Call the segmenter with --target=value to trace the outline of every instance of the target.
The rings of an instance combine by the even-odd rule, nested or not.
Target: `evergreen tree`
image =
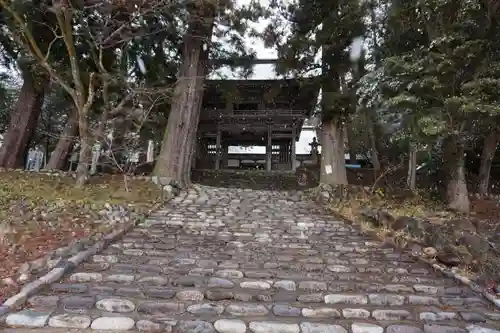
[[[276,44],[281,57],[287,60],[279,70],[283,73],[291,73],[299,77],[318,70],[322,73],[315,77],[321,84],[322,92],[321,97],[322,139],[321,137],[322,151],[321,182],[331,184],[347,184],[347,177],[345,167],[344,126],[349,114],[355,110],[355,100],[352,87],[357,76],[359,57],[353,63],[350,57],[350,53],[354,39],[364,38],[365,28],[363,17],[366,9],[357,1],[326,1],[318,0],[310,1],[302,0],[286,7],[276,2],[273,7],[281,9],[281,14],[291,27],[291,33],[287,36],[279,35],[279,25],[283,25],[283,20],[276,20],[274,25],[268,29],[268,35],[273,36],[270,40]]]

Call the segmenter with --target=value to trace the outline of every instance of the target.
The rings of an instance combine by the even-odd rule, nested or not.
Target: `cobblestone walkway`
[[[438,275],[425,265],[416,263],[406,254],[400,254],[361,234],[351,227],[327,215],[314,205],[301,200],[297,194],[198,187],[192,191],[177,198],[127,235],[60,282],[30,300],[28,309],[9,315],[6,322],[9,327],[48,327],[47,331],[63,328],[76,328],[97,330],[210,333],[348,333],[466,333],[495,333],[490,328],[500,327],[500,312],[495,312],[488,302],[465,287]]]

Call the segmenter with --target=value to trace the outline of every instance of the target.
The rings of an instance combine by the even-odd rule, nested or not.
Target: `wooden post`
[[[282,142],[279,146],[279,158],[280,168],[282,167],[280,166],[286,163],[286,145],[283,143]]]
[[[220,169],[221,155],[221,150],[222,152],[221,145],[221,132],[220,123],[218,123],[217,126],[216,146],[216,152],[215,169],[218,170]]]
[[[200,160],[201,168],[211,168],[212,166],[210,162],[211,162],[211,158],[209,154],[209,145],[206,139],[204,138],[203,137],[200,146],[201,156]]]
[[[267,171],[271,171],[272,169],[272,129],[271,124],[268,124],[267,142],[266,151],[266,169]]]
[[[192,161],[192,168],[196,169],[199,168],[199,162],[202,157],[202,150],[203,152],[202,145],[202,134],[198,132],[197,135]]]
[[[292,130],[292,136],[290,153],[291,165],[292,171],[295,171],[297,167],[296,166],[296,138],[297,134],[296,133],[296,128],[294,123]]]
[[[226,142],[222,144],[222,169],[226,169],[228,166],[228,157],[229,144]]]

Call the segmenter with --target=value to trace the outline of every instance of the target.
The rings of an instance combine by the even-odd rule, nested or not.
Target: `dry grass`
[[[14,276],[18,268],[22,263],[36,259],[56,248],[67,245],[76,239],[108,232],[112,226],[108,223],[98,222],[102,217],[102,212],[105,207],[116,204],[127,205],[136,210],[146,210],[159,200],[161,191],[153,184],[138,180],[128,180],[126,186],[123,176],[111,176],[92,179],[89,185],[84,188],[75,188],[73,179],[67,177],[12,171],[0,173],[0,256],[2,260],[0,267],[0,280]],[[2,289],[0,281],[0,301],[14,292],[16,288],[10,286]]]
[[[73,179],[66,177],[50,175],[19,172],[2,172],[0,175],[0,209],[13,200],[27,200],[34,204],[59,201],[64,202],[71,202],[81,204],[121,203],[125,200],[135,202],[144,202],[144,200],[157,200],[159,193],[157,187],[153,185],[140,180],[127,180],[130,191],[126,190],[124,179],[122,175],[116,175],[94,178],[85,188],[75,188]]]
[[[451,219],[463,218],[465,216],[448,211],[444,204],[429,197],[424,193],[388,194],[380,190],[371,195],[364,192],[354,191],[357,195],[351,195],[349,199],[335,202],[329,206],[332,211],[351,221],[360,221],[359,225],[362,230],[375,234],[382,239],[388,240],[400,247],[405,247],[409,244],[414,242],[422,244],[422,239],[417,239],[406,230],[395,231],[385,226],[377,226],[362,214],[368,210],[383,210],[395,217],[404,216],[426,220],[433,224],[442,224]],[[457,244],[456,234],[450,231],[449,235],[445,233],[432,236],[440,239],[441,243],[452,244],[453,252],[464,264],[454,269],[469,278],[497,277],[500,272],[500,252],[494,248],[490,251],[486,251],[478,258],[474,258],[470,264],[470,252],[466,246]],[[491,223],[493,219],[488,221],[481,219],[481,224]],[[473,211],[472,216],[478,217]],[[478,236],[486,238],[477,232]],[[498,220],[494,223],[498,226]]]

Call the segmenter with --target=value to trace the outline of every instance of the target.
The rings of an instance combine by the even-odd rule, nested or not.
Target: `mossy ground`
[[[99,233],[105,233],[111,229],[110,223],[97,223],[100,218],[99,212],[103,210],[105,206],[118,204],[132,206],[136,210],[146,210],[160,200],[160,192],[158,187],[151,183],[143,180],[126,179],[121,175],[93,177],[85,188],[76,188],[74,180],[70,177],[58,175],[48,175],[41,173],[32,173],[13,171],[0,172],[0,256],[1,260],[0,271],[0,301],[6,298],[16,290],[11,286],[2,286],[2,281],[15,275],[19,267],[22,263],[36,259],[51,250],[68,244],[76,239]]]
[[[393,230],[383,225],[375,224],[365,218],[365,211],[370,210],[374,211],[379,210],[385,211],[395,218],[403,216],[412,217],[438,225],[447,224],[451,220],[462,219],[472,221],[477,228],[473,233],[478,237],[490,243],[490,250],[483,253],[480,258],[475,258],[472,263],[465,263],[457,268],[465,275],[478,280],[489,279],[500,280],[500,276],[497,276],[500,271],[500,256],[495,244],[491,240],[487,240],[490,236],[500,231],[500,222],[498,218],[500,210],[498,204],[489,199],[471,198],[471,211],[469,215],[458,214],[448,210],[445,203],[430,196],[424,192],[404,192],[389,194],[377,189],[374,193],[355,191],[356,195],[351,195],[348,200],[336,200],[328,206],[333,212],[351,221],[358,221],[361,228],[366,231],[377,234],[379,238],[388,240],[402,247],[415,242],[422,244],[422,239],[416,238],[406,230]],[[456,255],[460,257],[459,253],[462,248],[466,254],[475,253],[459,242],[461,231],[450,228],[450,232],[445,232],[433,236],[433,238],[439,237],[441,243],[454,244],[453,248]],[[449,230],[445,228],[436,230]]]

